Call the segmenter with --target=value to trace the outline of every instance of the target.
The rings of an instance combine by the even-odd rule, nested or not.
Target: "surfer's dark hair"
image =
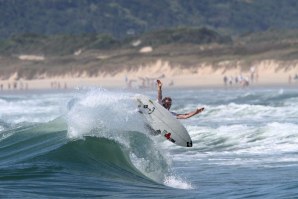
[[[164,97],[166,98],[162,99],[162,105],[164,106],[166,102],[167,101],[171,101],[173,100],[169,97]]]

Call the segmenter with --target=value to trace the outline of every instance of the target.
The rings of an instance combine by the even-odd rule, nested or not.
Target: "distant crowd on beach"
[[[53,89],[67,89],[68,87],[66,82],[63,83],[58,81],[52,81],[50,84],[50,88]]]
[[[289,76],[288,81],[289,84],[292,84],[294,79],[295,82],[298,82],[298,74],[295,74],[293,78],[290,74]]]
[[[13,81],[11,82],[4,82],[0,83],[0,90],[2,91],[6,90],[10,91],[23,90],[29,90],[30,88],[29,84],[28,82],[18,81]],[[49,87],[47,88],[54,89],[67,89],[68,87],[67,83],[65,82],[55,81],[51,81]]]
[[[223,79],[225,87],[232,86],[236,86],[247,87],[251,85],[252,83],[257,82],[257,79],[250,78],[246,76],[238,75],[240,76],[234,76],[236,77],[230,76],[231,77],[226,76],[225,75]]]
[[[225,88],[236,86],[244,88],[254,84],[255,83],[257,83],[259,79],[258,73],[256,72],[255,67],[251,67],[249,72],[251,73],[245,76],[241,75],[231,76],[224,75],[223,80]],[[290,85],[293,83],[298,83],[298,74],[293,75],[295,76],[289,75],[288,80],[288,84]],[[286,79],[285,82],[286,84]]]
[[[16,81],[12,82],[9,82],[5,84],[6,83],[1,83],[0,85],[0,89],[1,91],[6,90],[28,90],[29,88],[28,83],[26,82],[21,82]]]
[[[138,77],[137,79],[135,78],[130,79],[126,76],[125,75],[125,80],[126,88],[131,89],[135,89],[135,88],[139,89],[154,88],[155,88],[157,78],[158,79],[162,79],[166,77],[163,73],[162,75],[161,75],[157,77]],[[172,86],[174,85],[174,81],[173,80],[169,82],[168,86]]]
[[[224,86],[226,87],[231,86],[229,87],[236,85],[236,86],[247,87],[253,84],[254,83],[258,82],[258,78],[259,78],[258,74],[255,69],[255,67],[250,67],[250,74],[246,76],[243,76],[242,74],[235,76],[229,76],[229,77],[225,75],[223,78]]]

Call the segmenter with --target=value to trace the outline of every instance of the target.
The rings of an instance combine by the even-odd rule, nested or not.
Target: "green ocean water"
[[[197,107],[205,107],[205,112],[190,119],[181,121],[188,131],[193,141],[193,148],[180,147],[158,136],[152,136],[144,126],[143,118],[139,115],[132,97],[139,92],[155,99],[156,91],[150,90],[109,90],[92,88],[65,92],[58,92],[3,93],[0,97],[0,198],[7,198],[137,198],[295,198],[298,194],[298,107],[298,89],[292,88],[224,89],[169,89],[163,92],[173,98],[173,111],[180,113],[190,111]]]

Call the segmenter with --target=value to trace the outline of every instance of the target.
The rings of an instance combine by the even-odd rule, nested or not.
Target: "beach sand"
[[[38,79],[30,80],[16,79],[17,74],[12,75],[8,80],[0,80],[1,90],[15,90],[38,89],[71,89],[79,87],[90,87],[90,86],[106,88],[130,88],[134,89],[145,88],[151,88],[155,86],[156,79],[161,79],[166,87],[224,87],[224,77],[226,76],[228,80],[227,86],[236,87],[241,87],[241,83],[235,83],[235,77],[245,79],[249,82],[249,86],[284,86],[289,85],[294,86],[298,86],[298,80],[293,79],[297,73],[298,75],[298,65],[293,65],[282,69],[277,62],[268,60],[264,61],[245,70],[241,70],[241,66],[230,67],[222,66],[215,71],[211,65],[201,64],[196,67],[193,67],[189,69],[178,67],[171,67],[168,62],[159,60],[155,63],[140,67],[136,70],[132,71],[122,71],[113,76],[109,75],[104,76],[99,73],[97,77],[73,77],[69,75],[53,77],[47,77],[46,74]]]

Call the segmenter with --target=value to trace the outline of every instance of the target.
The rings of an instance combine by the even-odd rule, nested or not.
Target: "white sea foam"
[[[16,96],[9,96],[5,101],[4,99],[0,100],[0,118],[8,123],[13,124],[23,123],[25,122],[29,123],[42,122],[46,122],[52,120],[61,115],[61,107],[63,107],[63,100],[61,100],[61,96],[51,97],[53,96],[36,96],[18,95]]]
[[[121,133],[129,131],[140,131],[144,130],[143,124],[141,118],[136,116],[138,116],[137,110],[130,94],[120,93],[116,93],[105,91],[95,89],[80,97],[74,105],[72,106],[67,115],[69,129],[68,132],[68,136],[72,138],[79,138],[83,136],[89,135],[98,136],[109,136],[108,133]]]
[[[257,165],[255,164],[267,165],[281,163],[286,164],[298,164],[298,158],[292,155],[298,150],[298,124],[274,122],[258,126],[252,125],[243,125],[239,124],[235,125],[223,125],[215,128],[200,126],[186,126],[193,140],[193,148],[189,151],[177,150],[173,158],[178,161],[200,161],[204,160],[210,164],[229,165]]]
[[[167,186],[178,189],[193,189],[192,185],[185,180],[181,179],[180,177],[174,176],[169,176],[165,178],[164,183]]]

